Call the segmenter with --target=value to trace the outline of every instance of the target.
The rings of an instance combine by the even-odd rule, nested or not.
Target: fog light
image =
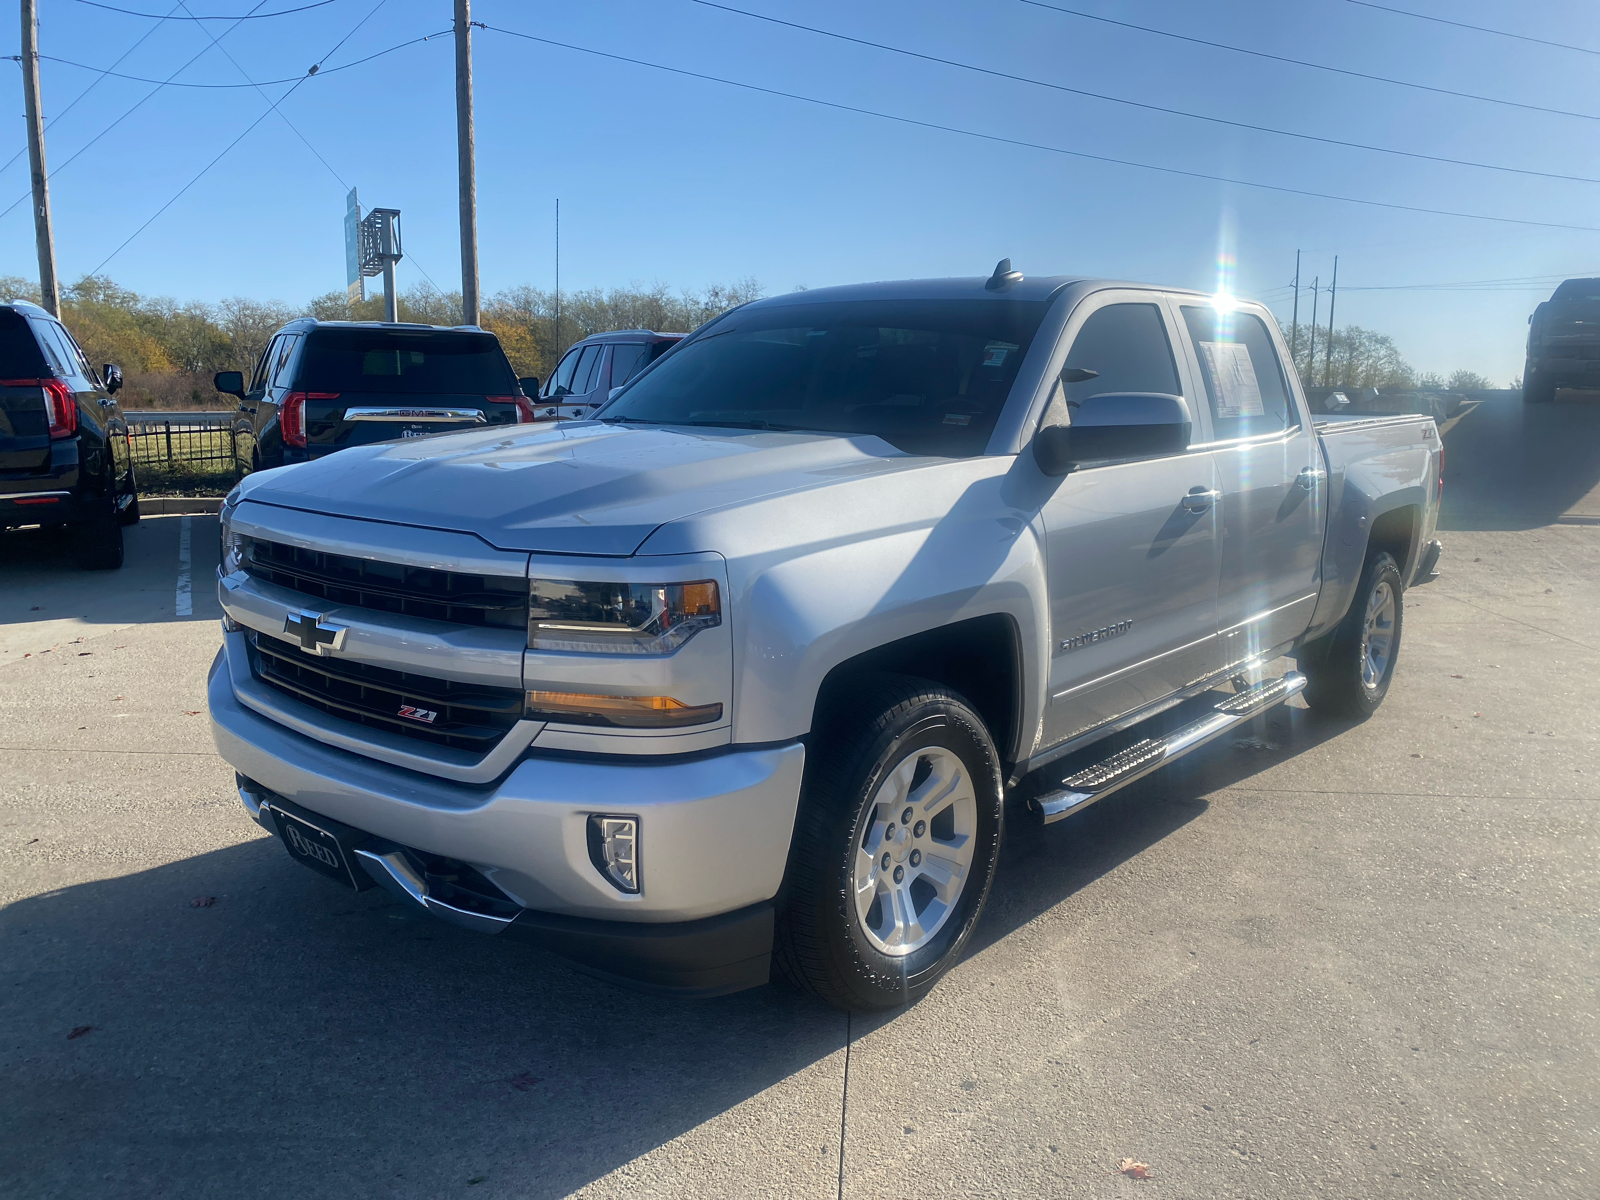
[[[639,893],[638,820],[632,817],[618,817],[595,814],[588,818],[588,846],[591,860],[598,871],[620,890],[627,893]]]

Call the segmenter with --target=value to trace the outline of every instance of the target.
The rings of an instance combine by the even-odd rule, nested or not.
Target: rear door
[[[50,442],[46,409],[41,377],[52,374],[26,318],[12,308],[0,307],[0,473],[40,471],[50,463]],[[22,490],[20,486],[7,490]]]
[[[284,446],[282,427],[282,409],[285,400],[292,391],[292,365],[296,349],[303,334],[286,332],[278,336],[267,364],[261,394],[255,401],[254,423],[263,464],[282,465]]]
[[[603,343],[592,343],[583,347],[575,365],[568,392],[558,397],[558,415],[564,419],[577,419],[588,415],[606,398],[601,384],[604,377],[603,370],[610,347]]]
[[[1317,600],[1325,521],[1326,481],[1320,447],[1309,418],[1291,390],[1277,341],[1260,315],[1247,309],[1230,310],[1180,297],[1178,301],[1193,369],[1202,382],[1209,413],[1220,488],[1221,550],[1218,615],[1224,667],[1233,667],[1284,645],[1306,629]]]
[[[274,362],[283,335],[279,334],[272,339],[261,355],[247,384],[245,397],[239,402],[239,414],[234,423],[235,443],[242,470],[253,470],[261,465],[259,458],[257,411],[264,394],[271,364]]]
[[[1193,448],[1183,453],[1150,460],[1081,466],[1060,480],[1044,507],[1052,644],[1044,746],[1056,745],[1117,718],[1156,703],[1217,670],[1216,595],[1219,554],[1215,500],[1217,480],[1211,453]],[[1160,294],[1130,290],[1099,293],[1072,315],[1065,333],[1071,344],[1064,366],[1098,373],[1092,380],[1060,385],[1067,403],[1110,392],[1154,392],[1186,396],[1192,413],[1197,403],[1185,386],[1170,311]],[[1197,423],[1195,439],[1204,442],[1203,424]]]

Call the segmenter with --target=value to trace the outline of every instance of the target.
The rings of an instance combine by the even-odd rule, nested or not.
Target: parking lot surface
[[[1597,715],[1600,688],[1600,404],[1482,402],[1449,424],[1441,578],[1407,593],[1401,667],[1383,710],[1363,725],[1316,719],[1298,702],[1047,831],[1013,823],[988,913],[964,962],[916,1007],[852,1020],[777,985],[709,1002],[667,1000],[598,983],[541,953],[411,915],[380,892],[344,893],[298,865],[244,816],[204,716],[204,678],[217,644],[216,517],[150,518],[129,533],[129,565],[117,574],[83,575],[45,534],[0,535],[0,1192],[8,1196],[425,1196],[1590,1197],[1600,1190],[1600,996]],[[185,522],[193,589],[181,616]],[[1149,1165],[1147,1182],[1117,1173],[1124,1158]]]

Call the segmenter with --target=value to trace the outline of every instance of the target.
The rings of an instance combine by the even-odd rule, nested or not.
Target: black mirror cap
[[[105,389],[108,394],[114,394],[123,387],[124,382],[122,373],[116,364],[103,364],[102,373]]]
[[[1070,425],[1046,425],[1034,436],[1034,456],[1041,470],[1048,475],[1064,475],[1080,463],[1093,461],[1145,459],[1182,453],[1188,448],[1192,434],[1192,420],[1186,401],[1180,396],[1156,393],[1103,393],[1078,403],[1072,411]]]
[[[214,374],[214,386],[216,391],[221,394],[238,396],[242,401],[245,395],[243,374],[239,371],[222,371]]]
[[[540,378],[536,376],[518,378],[518,384],[524,395],[530,398],[537,397],[541,384]]]

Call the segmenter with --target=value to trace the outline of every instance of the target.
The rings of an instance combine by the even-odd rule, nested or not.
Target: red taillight
[[[514,395],[491,395],[485,397],[486,403],[509,403],[515,405],[517,412],[517,423],[532,423],[536,418],[535,410],[532,401],[524,394],[519,393]]]
[[[55,378],[34,379],[0,380],[0,386],[11,387],[38,387],[43,391],[50,438],[57,439],[69,437],[77,433],[78,415],[75,395],[67,383]]]
[[[308,400],[320,401],[337,399],[340,393],[322,393],[292,392],[285,396],[280,406],[279,417],[280,428],[285,445],[302,449],[307,445],[305,411],[305,405]]]

